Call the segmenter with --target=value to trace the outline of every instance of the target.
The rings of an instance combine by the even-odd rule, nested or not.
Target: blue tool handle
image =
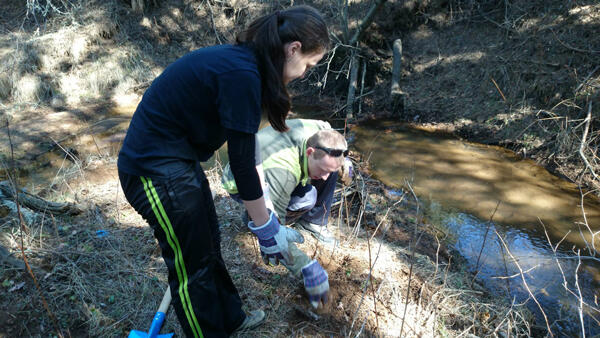
[[[166,290],[158,310],[153,319],[150,329],[148,333],[148,337],[153,338],[158,337],[160,331],[165,318],[171,301],[171,297],[170,286]]]
[[[157,312],[154,317],[151,326],[149,330],[148,335],[149,338],[153,338],[157,337],[162,327],[165,317],[166,316],[164,312]]]

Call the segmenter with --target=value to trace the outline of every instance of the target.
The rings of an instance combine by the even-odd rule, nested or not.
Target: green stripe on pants
[[[175,234],[170,221],[166,213],[150,178],[140,177],[142,181],[145,191],[154,213],[161,227],[165,233],[168,242],[175,255],[175,266],[179,283],[178,293],[189,324],[193,332],[195,337],[203,337],[202,331],[199,325],[194,312],[188,290],[188,278],[179,242]]]

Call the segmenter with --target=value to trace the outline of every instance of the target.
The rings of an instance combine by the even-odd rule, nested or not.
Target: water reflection
[[[478,268],[480,277],[491,289],[517,297],[517,302],[525,301],[528,297],[517,268],[500,243],[496,231],[501,235],[523,271],[527,271],[526,280],[535,296],[549,313],[555,329],[578,333],[577,307],[576,298],[562,286],[565,280],[570,291],[577,294],[574,277],[578,262],[569,251],[574,247],[582,249],[582,256],[587,242],[600,248],[600,242],[592,243],[591,234],[586,230],[580,233],[578,224],[583,221],[580,192],[576,186],[551,174],[530,160],[522,160],[506,149],[463,142],[457,139],[405,128],[391,121],[379,121],[368,125],[354,128],[355,146],[369,161],[376,177],[389,186],[401,187],[407,179],[421,199],[440,203],[444,210],[460,210],[446,215],[441,219],[456,236],[456,248],[469,262],[474,270],[481,249],[488,222],[497,204],[501,202],[493,218]],[[595,304],[600,284],[600,265],[595,261],[585,260],[578,271],[578,281],[585,299],[591,304]],[[587,196],[584,203],[588,224],[597,232],[600,224],[600,204],[597,199]],[[565,237],[558,252],[561,273],[541,223],[542,221],[554,246]],[[589,330],[600,333],[599,324],[588,318]],[[543,317],[538,317],[538,324],[544,325]]]
[[[576,224],[583,221],[579,191],[575,185],[550,174],[531,160],[522,160],[510,152],[501,148],[463,142],[459,140],[404,128],[388,121],[376,126],[357,127],[353,130],[356,134],[355,147],[369,158],[378,178],[390,186],[401,186],[405,179],[414,180],[416,190],[423,196],[429,196],[449,207],[458,208],[481,219],[488,219],[494,210],[498,201],[502,201],[494,216],[494,221],[511,225],[537,235],[544,233],[540,221],[545,224],[554,243],[558,242],[567,232],[571,231],[566,240],[583,248],[585,243]],[[600,222],[600,204],[597,199],[587,198],[584,204],[589,225],[597,227]],[[591,245],[591,235],[586,231],[583,236]],[[596,238],[596,246],[600,248],[600,240]]]

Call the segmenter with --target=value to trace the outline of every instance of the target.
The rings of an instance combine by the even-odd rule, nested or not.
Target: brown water
[[[526,276],[527,283],[554,323],[552,330],[568,335],[581,334],[581,326],[576,316],[577,299],[562,286],[563,278],[544,231],[544,226],[554,246],[565,237],[557,253],[559,263],[563,269],[570,290],[578,294],[574,277],[577,271],[579,285],[584,298],[589,304],[594,305],[600,295],[600,265],[597,260],[584,259],[577,270],[577,261],[570,249],[581,249],[581,255],[591,255],[585,245],[600,247],[598,238],[593,242],[582,213],[582,197],[577,186],[553,175],[530,160],[524,160],[502,148],[465,142],[457,139],[407,128],[392,121],[379,121],[371,124],[353,128],[353,146],[367,158],[376,177],[390,187],[401,189],[408,181],[421,200],[428,202],[430,216],[437,219],[454,233],[456,239],[455,248],[469,261],[473,271],[480,252],[489,220],[499,202],[499,206],[493,217],[481,258],[478,277],[493,290],[517,297],[517,302],[527,300],[527,292],[520,277],[505,279],[497,278],[518,273],[518,268],[502,248],[495,230],[501,235]],[[588,225],[594,231],[600,230],[600,202],[589,194],[583,200]],[[585,323],[587,334],[600,332],[598,324],[588,317]],[[534,302],[529,300],[530,309],[540,314]],[[600,316],[588,307],[584,307],[584,312]],[[545,326],[543,318],[538,316],[538,325]],[[503,254],[508,264],[504,265]]]

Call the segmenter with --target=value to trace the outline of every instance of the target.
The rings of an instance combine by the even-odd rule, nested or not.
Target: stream
[[[530,160],[522,159],[506,149],[466,142],[447,136],[408,128],[397,122],[389,121],[377,121],[352,128],[353,147],[367,159],[374,176],[393,189],[405,189],[409,183],[425,207],[425,219],[448,230],[455,250],[466,259],[472,272],[478,271],[477,277],[494,295],[505,297],[516,304],[526,303],[528,308],[536,317],[536,325],[545,329],[546,323],[540,305],[547,317],[553,333],[559,336],[583,336],[582,322],[587,336],[600,334],[600,314],[589,306],[581,306],[579,299],[597,309],[600,292],[600,262],[587,248],[600,248],[600,240],[593,242],[591,232],[600,230],[600,202],[589,193],[584,198],[576,185],[553,175]],[[540,306],[531,298],[530,293],[534,295]]]

